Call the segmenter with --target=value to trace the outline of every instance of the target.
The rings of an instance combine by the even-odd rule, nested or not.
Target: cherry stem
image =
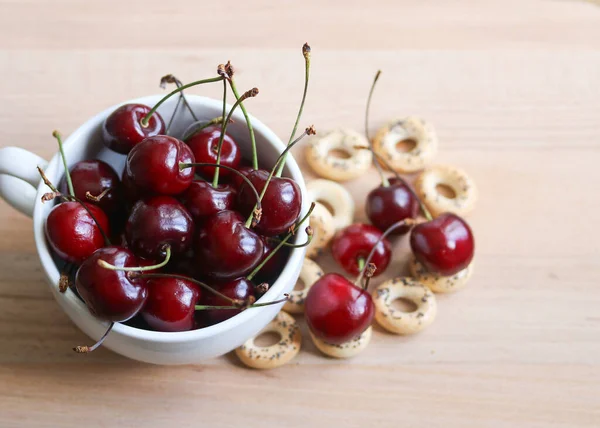
[[[90,346],[77,346],[73,348],[73,351],[80,354],[93,352],[95,350],[102,345],[102,344],[108,336],[110,332],[111,332],[114,325],[112,321],[108,328],[103,335],[94,345]]]
[[[255,97],[259,92],[258,88],[253,88],[250,90],[245,92],[242,96],[237,99],[235,103],[230,110],[225,120],[223,121],[221,133],[218,144],[217,150],[217,165],[221,164],[220,163],[222,145],[224,138],[227,126],[235,109],[241,104],[243,100],[251,97]],[[219,178],[219,169],[217,168],[214,175],[213,180],[213,187],[217,187]]]
[[[170,128],[175,117],[179,109],[181,102],[182,98],[180,96],[177,101],[176,105],[171,116],[166,128],[165,133],[167,135],[169,135]]]
[[[249,186],[255,197],[256,201],[256,205],[253,213],[254,215],[254,220],[252,223],[252,228],[259,222],[262,215],[262,209],[260,197],[256,188],[248,178],[244,174],[232,167],[224,165],[219,165],[215,163],[180,163],[179,166],[180,170],[191,167],[200,166],[211,166],[217,168],[223,168],[228,170],[236,174],[243,179],[245,183]]]
[[[302,115],[307,93],[310,75],[311,49],[307,42],[302,46],[302,53],[304,57],[305,61],[305,77],[303,94],[302,99],[295,123],[292,132],[288,141],[288,145],[290,145],[295,136],[300,119]],[[281,176],[285,162],[285,161],[280,164],[276,174],[277,178]]]
[[[217,310],[238,309],[245,310],[249,308],[254,308],[267,306],[276,304],[283,303],[289,300],[289,295],[285,294],[285,297],[281,299],[269,302],[261,303],[255,303],[250,305],[244,306],[238,307],[240,306],[224,306],[202,305],[196,305],[194,310]]]
[[[313,211],[315,207],[315,203],[313,202],[310,207],[306,215],[294,225],[290,226],[290,231],[284,238],[265,258],[246,278],[251,281],[256,275],[268,262],[287,242],[295,233],[295,230],[304,222],[309,218]]]
[[[252,152],[252,168],[257,171],[258,168],[258,160],[256,144],[254,131],[251,120],[245,107],[243,103],[240,103],[240,107],[245,118],[246,122],[249,132],[251,144]],[[234,81],[233,76],[230,76],[229,83],[236,100],[240,98],[237,88]]]
[[[98,195],[93,195],[88,191],[86,191],[86,199],[87,199],[93,202],[100,202],[102,198],[112,190],[112,188],[108,188],[104,190]]]
[[[56,138],[58,142],[59,149],[64,167],[65,171],[65,176],[70,196],[74,196],[74,190],[73,185],[67,163],[66,157],[64,151],[61,135],[56,129],[52,134],[54,138]]]
[[[167,128],[167,133],[169,128],[181,101],[182,101],[187,108],[195,122],[199,120],[198,119],[193,111],[193,110],[189,104],[185,95],[182,90],[178,102],[168,127]],[[178,78],[171,74],[169,74],[162,77],[160,81],[160,87],[164,89],[168,83],[174,83],[178,88],[184,85],[182,83]]]
[[[262,202],[262,199],[266,193],[269,184],[273,177],[278,165],[283,164],[282,162],[285,162],[285,158],[290,149],[293,147],[307,135],[314,135],[316,132],[313,125],[308,128],[306,128],[304,132],[295,140],[288,145],[280,155],[277,160],[270,173],[264,185],[259,198]],[[246,222],[246,227],[250,227],[251,224],[253,224],[253,213],[251,213]]]
[[[232,299],[225,295],[221,293],[212,287],[205,283],[197,280],[193,278],[182,275],[175,274],[155,273],[143,273],[141,274],[136,274],[133,278],[145,279],[160,278],[173,278],[187,281],[191,282],[228,301],[234,304],[240,304],[241,301],[237,299]]]
[[[304,243],[300,244],[290,244],[276,238],[269,238],[270,241],[279,243],[283,242],[283,245],[289,248],[302,248],[308,246],[312,241],[314,235],[313,230],[310,226],[307,226],[305,230],[307,234],[307,239]]]
[[[224,139],[226,126],[226,122],[222,120],[221,125],[221,132],[218,145],[217,152],[217,158],[216,162],[218,165],[220,164],[222,147],[222,143]],[[226,113],[226,109],[227,103],[226,105],[227,89],[227,82],[225,78],[223,81],[223,89],[222,112],[222,117],[225,117]],[[217,188],[220,169],[216,168],[213,178],[213,187]]]
[[[418,223],[417,221],[411,218],[406,218],[395,223],[388,227],[379,238],[375,244],[372,248],[368,256],[364,261],[364,265],[355,281],[355,285],[359,286],[365,274],[365,272],[371,263],[371,260],[374,255],[379,244],[391,233],[395,230],[403,226],[412,226]]]
[[[367,266],[365,274],[366,280],[365,278],[364,290],[368,289],[370,281],[374,275],[377,269],[376,265],[373,263],[369,263]]]
[[[60,195],[60,193],[56,187],[52,184],[43,171],[40,166],[37,166],[38,173],[39,173],[45,185],[49,187],[52,191],[52,192]]]
[[[170,245],[165,245],[164,248],[165,253],[165,257],[163,261],[157,264],[149,266],[133,267],[118,267],[111,264],[103,260],[99,259],[97,263],[101,267],[106,269],[115,271],[132,272],[141,272],[160,269],[168,264],[170,260],[171,256],[171,249]]]
[[[219,116],[219,117],[212,119],[209,121],[195,128],[191,134],[184,136],[183,141],[187,142],[187,141],[202,130],[210,126],[220,124],[223,122],[223,116]]]
[[[409,183],[396,171],[393,168],[385,158],[377,153],[370,147],[356,147],[359,148],[366,149],[371,151],[376,158],[388,169],[393,173],[395,178],[407,187],[410,192],[415,198],[418,202],[420,206],[420,209],[423,215],[427,220],[432,221],[433,217],[425,205]]]
[[[369,121],[370,107],[373,93],[377,82],[381,74],[381,70],[378,70],[375,76],[368,95],[365,114],[365,135],[370,148],[372,152],[373,150],[371,139],[369,133]],[[380,176],[383,187],[389,187],[389,182],[387,178],[384,173],[380,163],[376,156],[374,164]]]
[[[65,270],[61,271],[59,281],[59,290],[61,293],[65,293],[69,287],[70,278],[68,273],[65,268]]]
[[[220,81],[224,78],[220,76],[211,78],[205,79],[192,82],[177,88],[162,98],[146,115],[141,121],[140,123],[143,128],[147,127],[152,116],[161,105],[168,99],[172,96],[188,88],[199,85],[208,83],[212,83]]]

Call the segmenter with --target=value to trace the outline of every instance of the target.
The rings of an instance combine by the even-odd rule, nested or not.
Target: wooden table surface
[[[51,296],[35,252],[31,221],[0,200],[0,427],[143,426],[147,427],[288,426],[600,427],[600,236],[598,229],[600,199],[596,193],[600,178],[600,11],[598,1],[551,0],[347,1],[254,2],[136,1],[0,0],[0,146],[17,145],[49,158],[56,149],[50,133],[55,127],[67,134],[101,109],[122,100],[159,92],[158,79],[170,72],[187,81],[213,74],[217,64],[230,59],[237,67],[240,90],[256,85],[262,92],[247,107],[285,139],[290,132],[302,89],[302,42],[309,41],[313,49],[312,79],[303,124],[325,129],[343,125],[362,130],[365,97],[376,68],[384,70],[372,109],[372,129],[395,116],[418,114],[430,120],[438,130],[441,146],[437,161],[462,166],[475,178],[481,193],[476,211],[469,218],[477,238],[476,273],[467,289],[454,295],[440,296],[438,319],[427,331],[413,337],[393,337],[377,328],[370,347],[352,361],[335,361],[319,355],[305,334],[304,349],[292,364],[270,372],[245,370],[232,355],[193,366],[161,367],[129,361],[104,349],[87,356],[75,355],[70,348],[88,340],[63,314]],[[364,220],[363,198],[378,180],[374,172],[349,184],[358,205],[357,220]],[[390,275],[403,272],[408,254],[405,241],[399,241]],[[193,91],[219,98],[219,86]],[[296,156],[310,176],[299,149]]]

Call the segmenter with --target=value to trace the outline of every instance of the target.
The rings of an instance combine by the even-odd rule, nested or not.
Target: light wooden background
[[[59,309],[44,282],[32,240],[31,221],[0,202],[0,427],[143,426],[147,427],[248,426],[558,427],[600,427],[600,252],[599,213],[600,155],[600,8],[596,2],[560,0],[340,1],[259,1],[255,2],[0,0],[0,145],[19,145],[48,158],[56,149],[50,132],[57,127],[67,134],[98,111],[121,100],[158,92],[158,78],[171,71],[185,81],[212,75],[217,64],[230,59],[237,66],[240,89],[256,85],[262,93],[247,106],[285,139],[293,122],[302,87],[302,42],[309,41],[313,48],[313,76],[303,122],[324,129],[340,125],[361,129],[365,96],[376,68],[384,71],[372,108],[373,129],[394,116],[419,114],[435,123],[442,143],[438,161],[460,165],[475,177],[481,194],[476,212],[469,218],[477,237],[477,272],[468,288],[459,294],[439,297],[439,320],[419,336],[400,338],[377,330],[369,349],[352,361],[340,362],[321,357],[307,339],[300,357],[287,367],[267,372],[246,370],[230,356],[191,367],[159,367],[128,361],[104,349],[87,356],[74,355],[69,348],[88,340]],[[377,179],[374,173],[350,184],[363,220],[362,201]],[[404,270],[406,242],[399,242],[390,275]],[[219,86],[195,91],[218,97]]]

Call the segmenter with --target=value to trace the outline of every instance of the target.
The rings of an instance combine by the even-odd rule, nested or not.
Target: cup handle
[[[47,168],[48,162],[42,158],[26,150],[16,147],[5,147],[0,150],[0,196],[14,208],[32,218],[38,186],[41,178],[36,168],[38,165],[43,169]]]

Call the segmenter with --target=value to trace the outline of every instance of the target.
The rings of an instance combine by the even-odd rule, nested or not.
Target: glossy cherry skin
[[[241,189],[242,185],[246,184],[245,183],[245,180],[237,174],[234,173],[233,172],[229,178],[229,181],[233,187],[237,190]],[[254,170],[252,167],[248,166],[240,166],[237,170],[246,177]]]
[[[52,208],[46,220],[45,231],[50,246],[60,258],[70,263],[81,264],[97,250],[105,245],[105,241],[100,229],[88,212],[79,202],[64,202]],[[86,206],[96,219],[104,232],[109,236],[110,232],[109,221],[105,213],[98,207],[87,203]]]
[[[432,220],[418,225],[413,228],[410,237],[410,245],[417,260],[428,270],[444,276],[451,276],[466,268],[473,259],[474,251],[474,238],[470,226],[460,217],[451,213],[444,213]]]
[[[85,160],[75,164],[70,170],[70,174],[75,194],[76,197],[90,204],[97,205],[109,216],[119,211],[122,203],[121,197],[122,191],[121,186],[121,182],[117,173],[110,165],[103,161],[99,160]],[[107,189],[111,189],[96,203],[87,199],[86,194],[88,191],[92,196],[97,196]],[[65,178],[63,177],[60,182],[58,188],[61,193],[68,194],[68,186]]]
[[[358,261],[361,257],[366,260],[370,252],[382,235],[382,232],[374,226],[366,224],[357,223],[349,226],[342,230],[334,237],[331,247],[332,254],[337,263],[347,272],[354,275],[358,275],[360,271]],[[374,277],[384,272],[390,262],[391,256],[391,244],[385,237],[379,244],[371,260],[376,265],[377,269],[374,274]]]
[[[195,158],[197,163],[217,163],[218,144],[221,134],[221,128],[218,126],[210,126],[198,132],[188,139],[187,143],[191,149]],[[237,169],[241,162],[241,153],[237,144],[233,138],[226,134],[222,142],[220,164]],[[208,179],[212,179],[215,171],[215,167],[197,167],[197,172]],[[221,167],[219,174],[223,178],[228,177],[234,173]]]
[[[368,195],[366,201],[366,212],[368,217],[372,224],[383,232],[396,222],[409,218],[417,218],[419,211],[419,202],[407,186],[395,178],[391,178],[387,187],[381,185],[372,190]],[[402,235],[407,233],[411,229],[407,225],[397,229],[392,233],[395,235]]]
[[[163,120],[159,113],[155,112],[151,117],[147,127],[143,127],[141,124],[142,119],[151,111],[150,107],[140,104],[125,104],[114,111],[108,116],[104,123],[102,128],[104,144],[111,149],[122,154],[128,154],[132,148],[146,138],[165,133],[165,125]]]
[[[191,183],[190,187],[181,195],[181,200],[196,221],[201,220],[209,216],[225,210],[233,210],[236,202],[237,191],[232,186],[221,184],[215,188],[207,181],[198,180]]]
[[[253,283],[245,278],[238,278],[216,286],[215,287],[219,292],[232,299],[238,299],[246,302],[249,297],[254,295],[254,287]],[[208,324],[215,324],[226,320],[240,313],[241,309],[214,309],[210,310],[203,310],[198,312],[199,316],[203,318]],[[200,300],[202,305],[218,306],[231,306],[232,303],[213,293],[206,291]]]
[[[328,273],[315,282],[308,292],[305,304],[305,318],[312,333],[317,337],[328,343],[339,345],[349,341],[358,336],[371,325],[375,310],[371,295],[366,291],[356,286],[339,274]]]
[[[92,313],[99,319],[116,322],[123,322],[135,316],[143,306],[146,301],[148,293],[145,279],[134,279],[129,272],[110,270],[99,265],[97,261],[102,260],[117,267],[135,267],[140,266],[138,259],[130,250],[120,247],[113,246],[99,249],[81,265],[77,272],[75,281],[76,289]]]
[[[184,206],[174,198],[169,196],[157,196],[138,201],[132,209],[125,228],[127,242],[129,247],[137,256],[157,261],[164,257],[165,246],[169,244],[173,255],[183,254],[191,247],[194,230],[194,224],[191,216]]]
[[[291,179],[272,177],[262,201],[262,216],[256,228],[259,233],[266,236],[275,236],[287,232],[292,225],[296,222],[300,214],[302,198],[299,186]],[[238,196],[238,203],[239,209],[246,215],[250,215],[256,204],[256,198],[253,193],[247,185],[242,185],[241,189]],[[269,176],[269,172],[264,170],[259,169],[249,173],[247,177],[252,183],[260,195]]]
[[[194,167],[180,169],[180,163],[194,163],[194,156],[191,150],[185,143],[175,138],[163,135],[158,135],[146,139],[134,147],[127,156],[126,173],[131,181],[139,189],[144,192],[167,195],[176,195],[185,191],[190,185],[194,177]]]
[[[141,313],[142,317],[151,328],[158,331],[169,332],[188,331],[195,328],[195,306],[200,299],[201,293],[199,287],[192,282],[176,278],[161,277],[147,279],[148,297]]]
[[[246,221],[239,213],[227,210],[222,211],[207,218],[198,230],[194,246],[196,258],[200,271],[208,277],[221,281],[242,277],[251,271],[259,262],[263,253],[263,242],[258,234],[244,226]]]

